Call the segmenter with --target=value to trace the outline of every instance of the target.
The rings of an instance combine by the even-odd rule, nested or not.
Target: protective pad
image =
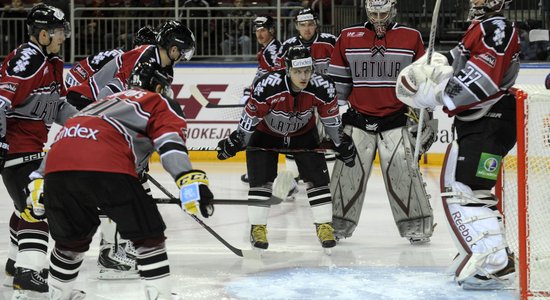
[[[427,241],[432,234],[433,230],[433,212],[429,200],[430,196],[427,194],[421,173],[418,168],[414,167],[416,163],[413,158],[413,145],[414,141],[411,141],[406,127],[402,127],[382,132],[378,147],[384,180],[388,197],[392,210],[393,216],[401,236],[414,240],[420,240]]]
[[[358,149],[354,167],[348,167],[340,160],[336,160],[332,174],[330,185],[330,189],[333,201],[333,223],[334,233],[337,238],[345,238],[350,237],[358,224],[365,195],[366,187],[371,172],[372,166],[376,151],[376,142],[377,138],[376,134],[366,132],[346,124],[344,132],[351,136],[357,149]]]
[[[455,180],[455,173],[458,154],[458,144],[454,142],[448,147],[443,167],[441,182],[443,205],[451,236],[459,252],[459,256],[455,260],[451,269],[459,283],[477,275],[488,277],[505,268],[508,262],[507,246],[504,236],[500,213],[495,208],[498,200],[487,191],[473,191],[467,186]]]

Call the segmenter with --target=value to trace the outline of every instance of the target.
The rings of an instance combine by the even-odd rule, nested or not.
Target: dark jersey
[[[302,135],[315,127],[315,116],[314,109],[316,109],[327,132],[335,143],[340,144],[339,130],[341,126],[334,83],[328,76],[314,73],[311,78],[307,87],[298,93],[292,92],[290,88],[291,84],[290,79],[286,74],[286,70],[279,70],[260,77],[253,87],[253,92],[242,114],[239,129],[245,133],[246,144],[255,129],[277,137],[295,136]]]
[[[281,47],[281,43],[277,39],[273,38],[270,43],[266,46],[261,48],[257,54],[258,66],[256,74],[253,82],[256,82],[256,80],[265,74],[269,72],[274,71],[278,68],[277,65],[277,56],[279,51]]]
[[[42,152],[44,145],[47,141],[49,129],[54,121],[61,124],[70,116],[76,113],[75,109],[65,101],[66,90],[63,83],[63,61],[57,56],[50,56],[42,52],[42,47],[30,42],[22,45],[8,55],[4,61],[0,70],[0,107],[6,107],[6,134],[7,140],[10,145],[9,153]]]
[[[116,57],[124,53],[121,49],[113,49],[111,50],[103,51],[93,55],[91,55],[74,64],[74,65],[68,72],[65,79],[65,84],[67,88],[81,84],[87,80],[97,72],[110,61]]]
[[[363,114],[382,117],[390,115],[403,109],[404,105],[397,97],[395,91],[397,76],[401,70],[419,58],[425,53],[421,35],[419,31],[395,23],[387,32],[383,39],[378,39],[372,25],[368,23],[343,29],[336,43],[329,68],[328,73],[335,81],[339,100],[348,100],[352,108]]]
[[[305,43],[298,37],[292,37],[284,42],[278,54],[278,63],[279,67],[284,68],[285,64],[284,58],[287,52],[290,47],[300,45],[306,47],[310,52],[310,54],[314,62],[315,71],[322,74],[326,74],[330,63],[332,53],[336,42],[336,38],[334,35],[327,33],[321,33],[316,35],[310,43]]]
[[[79,93],[92,101],[96,101],[104,97],[127,89],[127,80],[134,66],[140,62],[149,61],[156,62],[161,66],[160,51],[158,47],[154,45],[143,45],[124,53],[109,62],[84,83],[78,86],[71,87],[68,91]],[[166,67],[167,72],[173,78],[173,69],[171,65]]]
[[[502,98],[514,84],[519,71],[519,56],[520,48],[518,32],[513,24],[500,15],[480,21],[473,21],[458,46],[450,51],[451,62],[454,70],[454,75],[450,80],[445,90],[452,102],[452,107],[447,106],[445,109],[451,116],[468,109],[477,109],[492,105]]]
[[[58,133],[47,157],[45,173],[73,170],[107,172],[128,174],[137,177],[137,171],[142,170],[153,151],[157,151],[160,155],[163,166],[174,178],[191,168],[185,145],[185,134],[187,126],[180,107],[174,102],[164,98],[158,94],[138,89],[131,89],[107,97],[88,106],[66,122],[65,126]]]

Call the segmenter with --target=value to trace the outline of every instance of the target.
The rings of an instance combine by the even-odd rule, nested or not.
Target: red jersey
[[[454,70],[454,75],[446,86],[445,93],[450,99],[455,107],[446,107],[443,109],[451,115],[470,109],[477,109],[492,105],[504,96],[509,88],[514,85],[519,72],[519,57],[520,47],[518,33],[513,23],[509,22],[502,16],[495,16],[481,21],[473,21],[464,35],[462,40],[455,48],[450,51],[451,63]]]
[[[403,109],[404,104],[397,98],[395,91],[397,77],[400,71],[422,56],[425,52],[420,32],[406,26],[395,24],[388,30],[383,39],[377,38],[373,25],[367,22],[363,25],[350,27],[342,30],[336,44],[332,55],[328,73],[335,81],[339,100],[348,100],[350,106],[362,114],[381,117],[393,114]]]
[[[336,144],[340,144],[339,129],[341,125],[338,109],[334,83],[328,76],[314,73],[305,89],[299,92],[291,92],[290,85],[290,79],[286,74],[286,70],[280,70],[266,74],[257,80],[253,87],[253,92],[242,114],[239,129],[245,133],[246,144],[255,129],[277,137],[302,135],[315,127],[315,116],[314,109],[316,109],[327,133]]]
[[[45,174],[54,172],[75,170],[120,173],[132,175],[137,177],[137,173],[147,164],[149,156],[155,151],[159,153],[164,167],[174,177],[188,170],[190,165],[185,148],[185,134],[187,126],[180,107],[175,103],[155,93],[139,89],[132,89],[112,95],[93,103],[82,110],[73,118],[69,119],[57,135],[48,154],[45,169]]]
[[[68,72],[65,79],[65,84],[67,88],[74,86],[79,85],[86,81],[97,72],[110,61],[116,57],[124,53],[121,49],[113,49],[111,50],[103,51],[93,55],[91,55],[74,64],[74,65]]]
[[[292,37],[284,42],[278,55],[278,64],[280,68],[285,68],[285,62],[284,58],[289,48],[293,46],[301,45],[307,48],[310,52],[310,54],[314,62],[315,71],[322,74],[326,74],[330,63],[332,53],[336,42],[336,38],[334,35],[327,33],[321,33],[315,35],[310,42],[304,42],[298,37]]]
[[[273,71],[277,69],[277,56],[279,51],[281,47],[281,43],[277,39],[273,38],[270,43],[266,46],[261,48],[257,54],[258,66],[256,74],[253,82],[255,82],[258,78],[267,73]]]
[[[42,47],[30,42],[22,45],[8,55],[4,61],[0,70],[0,102],[7,104],[6,118],[7,140],[10,145],[9,154],[28,152],[42,152],[44,145],[47,141],[49,129],[54,121],[59,123],[61,118],[66,118],[75,112],[74,108],[68,104],[62,96],[67,95],[63,82],[63,62],[58,56],[48,55],[42,52]]]

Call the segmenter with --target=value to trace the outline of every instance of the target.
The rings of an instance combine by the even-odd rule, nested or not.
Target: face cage
[[[395,12],[393,6],[388,12],[369,12],[367,9],[367,17],[369,22],[374,26],[376,33],[378,37],[382,37],[386,35],[387,28],[392,22]],[[380,18],[380,13],[387,13],[386,17],[384,18]],[[375,14],[377,17],[376,19],[374,16]]]
[[[503,10],[507,7],[508,1],[503,0],[501,3],[500,7],[497,9],[487,7],[486,4],[485,4],[481,6],[476,6],[472,5],[469,11],[468,18],[469,21],[474,20],[482,19],[485,15],[491,12],[499,12]]]

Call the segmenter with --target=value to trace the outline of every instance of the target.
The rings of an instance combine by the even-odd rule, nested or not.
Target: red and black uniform
[[[266,74],[259,79],[253,87],[253,93],[243,112],[238,131],[244,135],[245,145],[266,148],[312,149],[318,146],[319,138],[315,125],[315,108],[317,111],[326,130],[336,145],[340,145],[341,122],[338,111],[335,87],[333,81],[327,76],[314,73],[311,78],[307,87],[299,92],[292,92],[290,79],[286,74],[286,70],[280,70]],[[247,165],[251,189],[250,193],[259,192],[254,189],[274,180],[277,173],[278,154],[273,152],[255,151],[247,151]],[[296,153],[295,158],[301,178],[317,187],[326,186],[327,192],[329,179],[323,154],[317,153]],[[323,200],[330,201],[330,191]]]
[[[155,45],[143,45],[124,53],[109,62],[85,82],[80,85],[69,88],[67,97],[68,101],[80,109],[91,103],[107,96],[127,89],[126,83],[130,73],[136,64],[147,61],[155,62],[162,66],[160,55],[160,48]],[[172,65],[165,67],[172,78],[173,76],[173,70]]]
[[[421,35],[419,31],[399,24],[394,24],[386,33],[384,39],[377,38],[375,30],[372,24],[368,22],[363,25],[354,26],[343,29],[336,43],[328,72],[336,83],[339,100],[347,100],[352,108],[359,113],[367,117],[383,117],[403,113],[407,108],[396,96],[395,87],[398,74],[404,68],[419,58],[425,53]],[[399,126],[405,126],[404,118]]]
[[[462,41],[446,55],[454,70],[454,75],[450,80],[445,89],[445,95],[450,98],[444,110],[455,117],[454,125],[457,132],[457,141],[459,145],[459,155],[455,176],[456,180],[465,184],[474,190],[489,190],[495,185],[501,160],[516,143],[515,116],[516,105],[514,95],[507,90],[514,85],[519,71],[519,53],[520,49],[518,33],[513,23],[508,21],[501,14],[484,19],[473,21],[463,37]],[[491,176],[479,170],[490,161],[496,162],[496,167]]]
[[[336,38],[334,35],[327,33],[317,33],[310,42],[306,42],[297,37],[292,37],[284,42],[279,52],[277,61],[280,68],[285,68],[285,60],[284,58],[289,48],[293,46],[301,45],[307,48],[310,52],[310,54],[314,62],[315,71],[322,74],[326,74],[331,60],[331,56],[336,42]]]
[[[67,88],[74,86],[79,85],[86,81],[97,72],[104,66],[113,59],[118,56],[124,53],[121,49],[111,49],[113,50],[102,51],[96,54],[89,56],[74,64],[74,65],[68,72],[65,79],[65,84]]]
[[[263,46],[257,53],[258,66],[256,74],[253,83],[255,83],[258,78],[269,72],[275,71],[278,67],[277,66],[277,56],[279,51],[281,47],[281,43],[277,39],[273,38],[267,46]]]
[[[55,240],[75,251],[86,251],[99,223],[97,206],[115,222],[122,237],[126,239],[164,238],[165,225],[152,199],[146,194],[139,181],[136,171],[147,162],[151,154],[156,150],[160,155],[163,166],[175,179],[192,168],[187,154],[185,133],[187,126],[180,107],[175,103],[155,93],[139,89],[132,89],[112,95],[90,105],[69,120],[57,135],[48,154],[45,167],[45,191],[48,195],[48,202],[46,208],[48,218],[51,222],[51,233]]]

